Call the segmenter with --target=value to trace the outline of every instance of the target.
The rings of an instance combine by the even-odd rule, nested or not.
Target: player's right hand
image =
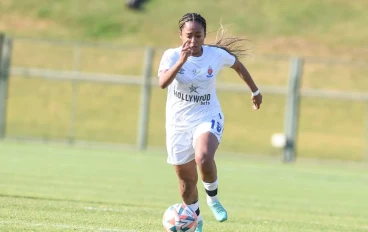
[[[180,59],[182,63],[185,63],[187,61],[188,57],[192,55],[192,50],[190,46],[191,40],[189,39],[183,43],[181,51],[181,55]]]

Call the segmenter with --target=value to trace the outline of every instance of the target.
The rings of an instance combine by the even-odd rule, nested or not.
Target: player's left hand
[[[257,94],[259,95],[253,96],[252,95],[251,99],[253,103],[253,109],[257,110],[260,109],[260,106],[262,102],[262,98],[263,98],[261,93]]]

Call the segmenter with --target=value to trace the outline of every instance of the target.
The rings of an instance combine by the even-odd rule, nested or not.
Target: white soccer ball
[[[182,204],[175,204],[169,207],[165,212],[163,216],[163,221],[162,219],[163,226],[166,232],[194,232],[197,227],[197,216],[195,212],[189,207],[185,204],[184,203]]]

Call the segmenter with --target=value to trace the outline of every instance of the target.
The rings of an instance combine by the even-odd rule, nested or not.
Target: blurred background
[[[206,192],[198,185],[202,214],[205,219],[205,231],[248,232],[368,232],[368,172],[368,44],[368,0],[199,0],[176,1],[172,0],[0,0],[0,231],[112,231],[117,232],[162,231],[162,215],[169,205],[181,202],[173,167],[166,164],[165,133],[165,115],[166,91],[157,86],[157,69],[164,50],[182,45],[178,33],[178,21],[186,12],[199,12],[207,21],[207,43],[213,42],[221,23],[225,26],[229,35],[249,39],[243,44],[249,54],[241,60],[251,73],[263,95],[263,103],[259,112],[252,109],[249,90],[232,69],[224,69],[217,78],[218,95],[226,118],[223,139],[216,158],[220,182],[220,197],[230,216],[227,223],[218,223],[205,203]]]
[[[207,20],[208,32],[207,43],[213,42],[221,22],[225,25],[230,35],[244,37],[250,41],[244,45],[250,53],[242,60],[265,96],[261,111],[252,111],[249,89],[231,69],[222,71],[218,78],[218,93],[226,118],[225,131],[220,152],[283,157],[283,148],[272,146],[271,139],[275,133],[284,133],[292,126],[295,133],[295,153],[297,157],[359,161],[368,160],[368,47],[366,41],[368,37],[368,2],[364,0],[309,0],[303,1],[241,0],[223,1],[207,0],[171,1],[157,0],[133,1],[111,0],[107,1],[75,0],[52,1],[40,0],[24,1],[2,0],[0,4],[0,30],[5,36],[2,40],[0,115],[1,138],[49,141],[59,141],[71,144],[84,143],[104,144],[108,146],[132,146],[141,149],[154,148],[165,149],[165,113],[166,91],[158,88],[156,74],[161,56],[167,48],[180,46],[177,21],[187,12],[198,12]],[[294,89],[290,81],[294,77],[299,78],[299,84]]]

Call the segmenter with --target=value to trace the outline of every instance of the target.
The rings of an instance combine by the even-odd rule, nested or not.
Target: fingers
[[[182,51],[182,56],[186,59],[188,57],[192,54],[192,50],[190,46],[191,40],[189,39],[187,40],[183,43],[181,53]]]
[[[257,110],[260,109],[260,106],[262,102],[262,94],[261,96],[260,94],[256,96],[252,96],[252,99],[251,97],[253,105],[253,109]]]
[[[190,40],[189,39],[183,43],[182,47],[182,51],[188,51],[190,48]]]
[[[183,43],[182,48],[185,49],[190,48],[190,44],[191,40],[189,39],[188,39]]]

